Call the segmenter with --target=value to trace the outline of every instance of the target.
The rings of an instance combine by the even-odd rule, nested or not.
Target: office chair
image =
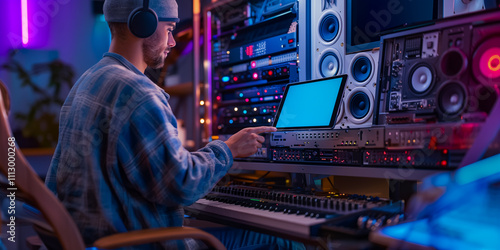
[[[15,172],[12,172],[12,167],[10,174],[15,173],[15,180],[12,179],[14,185],[10,186],[18,189],[13,191],[6,188],[8,192],[15,192],[16,197],[22,197],[26,202],[36,208],[43,216],[47,223],[42,222],[38,223],[34,222],[34,227],[39,235],[41,231],[45,236],[51,236],[57,239],[58,245],[64,249],[77,250],[81,250],[85,249],[84,242],[78,229],[71,216],[62,204],[52,192],[47,188],[39,177],[32,168],[19,149],[16,145],[9,143],[13,140],[12,133],[8,120],[7,111],[10,103],[6,86],[0,80],[0,149],[1,155],[0,170],[7,178],[9,175],[9,163],[11,167],[15,164]],[[171,240],[177,240],[187,238],[197,239],[203,241],[208,247],[216,249],[225,249],[224,245],[216,238],[212,235],[197,228],[185,227],[173,227],[169,228],[159,228],[134,231],[116,234],[101,238],[94,243],[94,247],[101,249],[111,249]],[[15,159],[9,156],[9,151],[11,155],[15,154]]]

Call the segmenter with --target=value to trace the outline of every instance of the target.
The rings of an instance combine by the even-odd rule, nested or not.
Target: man
[[[159,22],[154,34],[147,38],[140,38],[133,34],[127,24],[130,13],[144,3],[140,0],[106,0],[104,4],[104,14],[113,36],[109,52],[104,54],[103,58],[80,77],[70,92],[61,110],[58,144],[45,182],[66,207],[78,226],[87,245],[104,236],[121,232],[149,228],[183,226],[183,207],[191,204],[206,194],[227,172],[232,165],[234,157],[246,157],[254,154],[264,141],[264,137],[258,134],[275,131],[272,127],[246,128],[231,137],[225,142],[215,140],[196,152],[191,153],[182,147],[178,136],[176,119],[168,103],[169,95],[147,78],[143,73],[147,66],[155,68],[161,67],[170,50],[176,45],[172,33],[177,21],[178,12],[176,0],[151,0],[149,6],[157,14]]]

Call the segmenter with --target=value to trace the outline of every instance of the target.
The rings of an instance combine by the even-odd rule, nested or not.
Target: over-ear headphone
[[[127,24],[130,31],[137,37],[141,38],[145,38],[149,37],[154,34],[157,28],[158,24],[158,17],[154,10],[149,8],[149,0],[143,0],[143,6],[137,8],[133,10],[129,16]]]

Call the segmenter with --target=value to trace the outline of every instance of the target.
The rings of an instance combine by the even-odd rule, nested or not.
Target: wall
[[[106,24],[103,19],[99,16],[92,14],[91,1],[71,0],[27,0],[28,8],[29,40],[28,44],[23,46],[20,42],[21,32],[21,1],[1,0],[3,14],[7,14],[6,22],[0,23],[0,31],[4,39],[0,39],[0,63],[5,61],[9,50],[14,49],[20,49],[55,50],[59,51],[60,59],[73,65],[77,75],[81,75],[84,71],[100,59],[103,53],[106,52],[109,46],[109,32]]]
[[[44,55],[55,55],[61,60],[71,65],[75,71],[75,79],[100,59],[103,53],[107,51],[110,43],[110,35],[106,24],[99,16],[92,14],[91,1],[71,0],[26,0],[28,13],[28,31],[29,39],[27,44],[22,44],[22,26],[21,1],[1,0],[3,12],[7,17],[0,27],[1,34],[4,39],[0,39],[0,64],[6,63],[10,50],[22,50],[18,59],[23,67],[29,70],[33,64],[48,60],[54,57]],[[13,109],[9,118],[14,130],[24,125],[12,117],[15,112],[26,113],[32,101],[38,98],[36,94],[21,86],[17,76],[1,70],[0,78],[5,82],[11,93]],[[47,78],[35,79],[37,85],[44,87],[47,83]]]
[[[108,49],[110,44],[110,37],[109,30],[103,16],[92,14],[92,0],[26,0],[28,7],[29,42],[25,45],[22,44],[21,5],[21,0],[0,0],[0,14],[5,17],[0,24],[0,64],[7,62],[9,51],[16,49],[25,49],[29,55],[35,55],[31,61],[41,60],[38,55],[42,51],[48,51],[49,54],[53,55],[51,51],[55,51],[61,60],[71,65],[75,71],[75,80],[90,67],[97,62]],[[21,89],[17,79],[4,70],[0,70],[0,79],[4,81],[11,92],[11,99],[17,100],[15,107],[26,108],[30,103],[25,100],[31,100],[35,98],[34,94]],[[192,54],[187,54],[177,65],[178,71],[173,73],[183,77],[173,77],[169,79],[179,79],[178,82],[172,81],[168,85],[192,81]],[[176,111],[176,104],[189,103],[178,109],[180,114],[186,114],[184,119],[188,123],[194,122],[188,118],[192,111],[192,96],[182,102],[175,97],[171,104]],[[192,1],[179,1],[179,15],[182,20],[192,20]],[[16,125],[11,114],[11,124]],[[187,129],[188,138],[193,137]],[[23,61],[22,64],[29,65],[28,61]]]
[[[27,49],[29,55],[31,50],[56,51],[61,60],[71,65],[75,71],[75,80],[100,59],[104,53],[108,50],[110,42],[110,36],[108,27],[102,15],[96,15],[92,13],[92,0],[26,0],[28,7],[29,42],[25,45],[22,44],[21,5],[21,0],[0,0],[0,14],[7,17],[0,24],[0,64],[6,63],[9,51],[15,49]],[[13,106],[22,111],[28,107],[30,102],[22,104],[22,100],[32,100],[36,98],[35,93],[30,93],[19,86],[19,82],[16,77],[3,70],[0,70],[0,77],[7,85],[13,100],[19,100]],[[180,59],[177,66],[179,70],[174,73],[181,77],[171,77],[180,82],[170,81],[169,86],[192,81],[192,53]],[[179,17],[183,20],[192,20],[192,1],[178,1],[179,7]],[[193,99],[182,102],[173,99],[172,105],[179,103],[189,103],[181,108],[179,113],[189,125],[194,121],[189,116],[191,112]],[[38,60],[22,62],[27,66],[32,64]],[[15,129],[16,123],[11,114],[10,119]],[[188,138],[192,137],[190,133],[192,125],[187,130]],[[35,52],[33,58],[38,57],[39,52]],[[20,105],[26,106],[17,108]]]

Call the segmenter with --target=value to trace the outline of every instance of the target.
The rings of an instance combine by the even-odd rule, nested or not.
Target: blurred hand
[[[408,204],[407,211],[408,219],[415,219],[419,218],[422,213],[426,210],[428,210],[428,206],[438,200],[445,192],[445,187],[435,187],[424,191],[419,192],[412,196]],[[430,211],[425,211],[428,212]]]
[[[258,148],[262,148],[262,143],[266,142],[265,141],[265,137],[258,134],[262,133],[275,132],[277,128],[266,126],[262,126],[260,127],[246,128],[241,130],[237,133],[232,136],[225,142],[228,146],[232,152],[233,158],[239,158],[251,156],[257,152]]]

